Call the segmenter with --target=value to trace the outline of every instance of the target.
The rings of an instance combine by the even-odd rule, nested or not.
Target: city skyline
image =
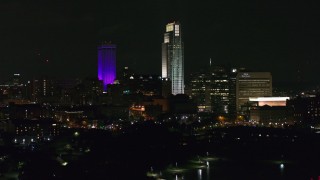
[[[37,179],[78,179],[195,179],[199,180],[220,179],[320,179],[319,155],[320,145],[320,81],[319,76],[320,56],[320,7],[318,3],[269,0],[256,2],[228,0],[193,1],[183,0],[120,0],[116,1],[38,0],[1,0],[0,8],[0,179],[32,180]]]
[[[61,1],[25,2],[19,0],[12,2],[0,2],[3,9],[1,19],[4,25],[0,28],[1,40],[0,47],[2,51],[0,55],[1,63],[0,80],[7,80],[13,73],[19,73],[24,77],[31,78],[39,74],[45,65],[49,75],[54,76],[73,77],[96,76],[96,46],[100,40],[110,40],[119,46],[119,58],[118,68],[128,66],[142,73],[152,73],[161,74],[161,47],[163,28],[167,23],[177,19],[183,24],[184,30],[185,56],[185,71],[187,75],[197,69],[207,66],[211,57],[213,64],[229,64],[259,71],[270,71],[273,75],[275,81],[304,82],[318,82],[317,75],[317,68],[319,64],[318,41],[319,26],[317,20],[320,16],[317,10],[318,4],[296,3],[289,4],[275,1],[270,1],[263,3],[237,2],[224,2],[216,1],[199,4],[174,0],[168,7],[166,2],[156,1],[152,3],[147,1],[131,2],[124,1],[111,3],[94,1],[90,3],[76,3],[72,0],[65,4]],[[149,63],[147,68],[141,66]]]

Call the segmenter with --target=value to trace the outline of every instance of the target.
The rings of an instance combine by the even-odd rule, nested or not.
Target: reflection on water
[[[202,169],[198,169],[198,179],[201,180],[202,180]]]
[[[318,177],[317,172],[320,172],[318,167],[310,166],[291,161],[277,160],[272,161],[270,160],[236,160],[224,158],[220,158],[212,156],[208,156],[200,157],[198,156],[185,162],[181,163],[177,166],[178,163],[174,163],[174,165],[169,165],[166,169],[162,170],[161,176],[158,172],[157,176],[152,176],[156,179],[178,180],[182,179],[187,180],[204,180],[219,179],[223,180],[244,179],[257,179],[261,180],[278,179],[312,179],[312,177]]]

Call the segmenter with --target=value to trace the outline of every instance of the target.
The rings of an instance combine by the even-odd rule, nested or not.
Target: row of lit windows
[[[215,95],[224,96],[228,96],[230,94],[228,93],[210,93],[210,95]]]
[[[320,108],[315,108],[311,107],[313,108],[307,108],[310,110],[315,110],[315,111],[319,110],[320,112]]]
[[[320,101],[314,102],[315,101],[311,101],[312,106],[314,104],[320,104]]]
[[[228,82],[228,80],[214,80],[214,82]]]
[[[39,127],[41,125],[38,124],[35,126]],[[21,127],[24,125],[20,124],[20,128]]]
[[[239,87],[268,87],[271,85],[269,84],[255,83],[247,83],[245,84],[239,84]]]
[[[251,82],[249,81],[258,82],[256,81],[261,82],[259,81],[264,82],[270,82],[270,80],[268,79],[246,79],[248,80],[244,79],[240,79],[237,81],[242,82]]]
[[[249,90],[239,90],[239,94],[244,93],[252,93],[259,92],[257,93],[262,92],[271,92],[267,89],[253,89]]]
[[[229,91],[229,89],[211,89],[211,91]]]

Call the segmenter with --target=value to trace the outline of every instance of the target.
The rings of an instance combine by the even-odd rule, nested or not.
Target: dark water
[[[320,179],[320,164],[312,164],[282,161],[255,161],[257,162],[249,161],[239,161],[225,160],[227,161],[211,162],[203,162],[207,166],[200,168],[184,168],[189,166],[187,164],[181,166],[185,169],[183,173],[177,174],[170,172],[163,173],[162,179],[173,180],[179,179],[190,180],[233,180],[238,179],[243,180],[276,180],[280,179],[287,180],[287,179],[316,180]]]

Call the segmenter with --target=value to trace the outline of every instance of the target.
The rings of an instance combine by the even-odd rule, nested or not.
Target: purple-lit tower
[[[103,43],[102,45],[98,46],[98,79],[103,81],[103,82],[104,91],[106,91],[108,83],[109,84],[113,84],[116,78],[116,45],[109,43]]]

